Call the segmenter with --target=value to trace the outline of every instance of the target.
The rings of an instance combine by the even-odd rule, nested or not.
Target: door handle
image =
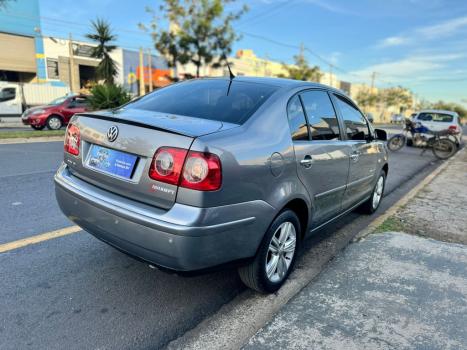
[[[359,158],[360,152],[356,151],[352,152],[350,155],[350,159],[355,162],[357,162]]]
[[[306,168],[310,168],[312,165],[314,161],[311,156],[307,155],[300,161],[300,165],[304,166]]]

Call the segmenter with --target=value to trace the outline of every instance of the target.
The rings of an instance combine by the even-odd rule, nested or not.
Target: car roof
[[[427,110],[422,110],[417,113],[441,113],[450,115],[454,116],[458,116],[457,112],[445,110],[429,109],[425,109]]]
[[[266,77],[237,76],[232,80],[234,81],[247,82],[263,84],[280,87],[282,88],[291,89],[298,87],[302,87],[319,88],[330,90],[346,95],[345,92],[326,85],[314,82],[303,81],[284,78]],[[200,78],[203,79],[212,79],[229,80],[229,77],[216,77],[212,78],[211,77],[207,78]]]

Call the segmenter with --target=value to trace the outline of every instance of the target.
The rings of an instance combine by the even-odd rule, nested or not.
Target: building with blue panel
[[[7,0],[0,9],[0,81],[35,82],[44,82],[46,79],[46,67],[42,37],[41,33],[39,0]]]

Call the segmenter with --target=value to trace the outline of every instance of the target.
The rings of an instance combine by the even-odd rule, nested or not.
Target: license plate
[[[127,179],[131,179],[138,157],[134,155],[96,145],[92,145],[87,160],[87,166],[98,171],[111,175]]]

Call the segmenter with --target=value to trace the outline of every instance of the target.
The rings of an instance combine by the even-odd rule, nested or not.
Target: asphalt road
[[[234,269],[192,277],[181,277],[152,269],[145,264],[133,260],[82,231],[81,232],[0,254],[0,349],[135,349],[158,349],[196,325],[244,290]],[[69,226],[68,220],[61,214],[55,201],[52,177],[62,158],[62,142],[0,145],[0,244]],[[390,156],[390,170],[386,190],[388,197],[379,210],[383,211],[438,164],[429,151],[422,157],[419,149],[407,148]],[[308,247],[318,240],[328,239],[337,228],[348,227],[349,235],[355,234],[375,217],[364,217],[351,213],[338,223],[328,226],[307,243]]]

